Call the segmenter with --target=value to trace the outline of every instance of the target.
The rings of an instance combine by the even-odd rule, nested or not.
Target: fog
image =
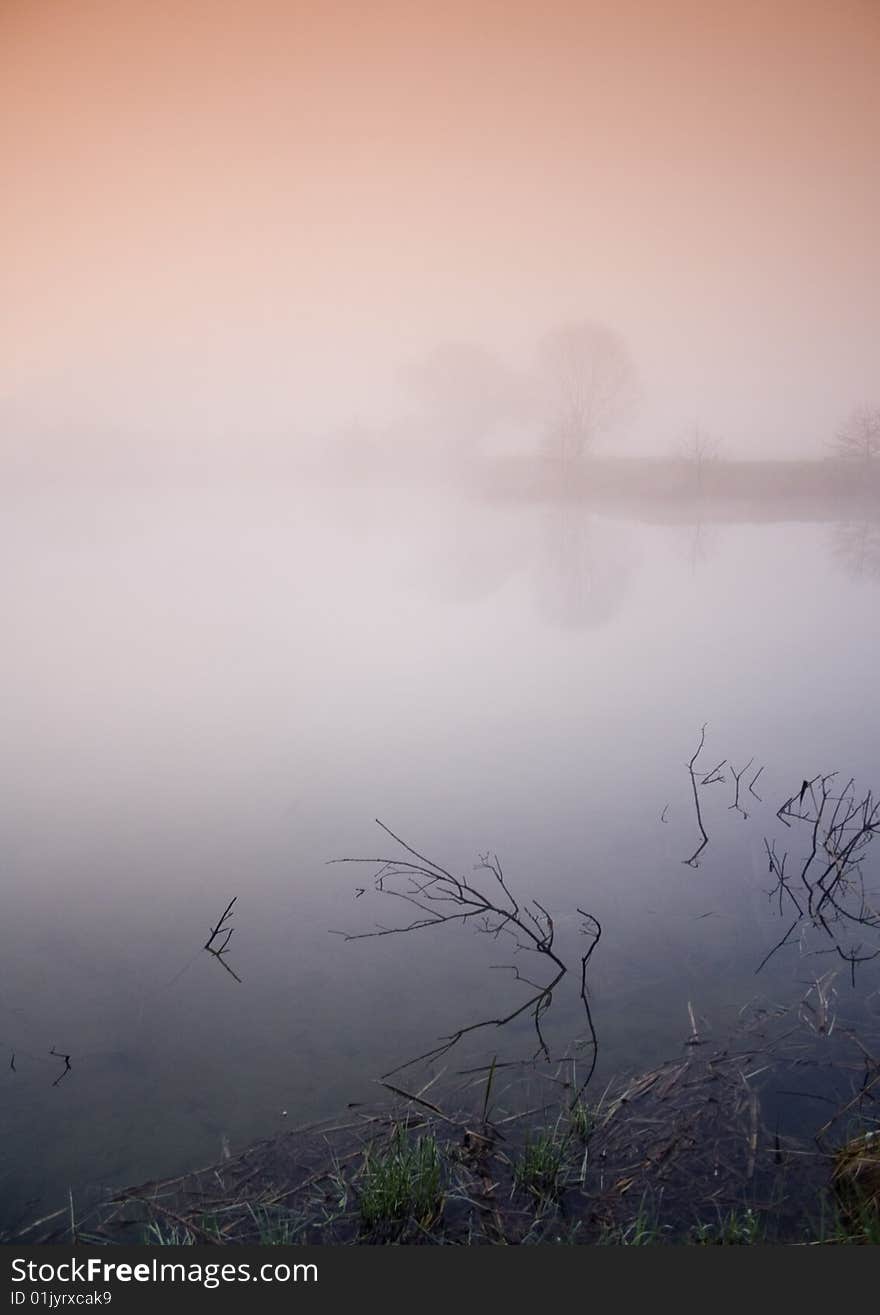
[[[394,920],[364,870],[327,865],[332,858],[386,853],[375,817],[437,861],[468,874],[486,849],[500,854],[511,886],[551,910],[565,955],[577,951],[575,908],[586,907],[605,929],[590,980],[603,1074],[678,1052],[690,999],[719,1038],[747,1000],[798,997],[815,961],[790,948],[755,971],[782,932],[762,840],[781,832],[775,809],[808,775],[836,770],[867,788],[876,783],[877,499],[824,499],[825,516],[734,514],[708,495],[673,503],[663,518],[571,496],[530,502],[401,488],[325,487],[313,482],[275,488],[30,492],[7,505],[2,540],[7,576],[2,681],[4,714],[2,987],[4,1227],[20,1226],[74,1188],[80,1203],[108,1185],[181,1170],[283,1128],[283,1109],[301,1123],[373,1097],[373,1079],[481,1012],[514,1007],[517,985],[491,968],[504,954],[464,929],[349,943],[331,932],[361,933]],[[764,768],[746,818],[732,811],[732,778],[702,791],[709,844],[696,871],[685,863],[699,837],[685,768],[707,721],[705,761]],[[238,896],[228,976],[200,948],[231,897]],[[560,992],[546,1027],[552,1045],[562,1044],[581,1027],[574,992]],[[876,1002],[876,965],[863,963],[846,1017]],[[532,1049],[521,1026],[492,1037],[493,1052],[515,1060]],[[484,1060],[475,1043],[458,1062]]]
[[[168,9],[81,0],[62,5],[8,1],[0,10],[0,135],[4,173],[0,409],[4,645],[0,657],[2,838],[0,1063],[1,1231],[111,1185],[184,1170],[278,1130],[374,1097],[374,1078],[484,1010],[507,1010],[515,984],[467,927],[352,941],[390,916],[372,869],[329,862],[386,853],[375,819],[455,872],[497,852],[515,889],[549,908],[566,955],[579,941],[578,908],[602,920],[603,938],[589,976],[603,1075],[661,1060],[681,1047],[690,1001],[720,1038],[748,1000],[796,1000],[818,952],[811,928],[762,967],[782,931],[765,841],[780,834],[779,805],[822,772],[877,789],[880,533],[878,160],[878,8],[870,3],[745,5],[723,11],[692,1],[416,6],[185,1]],[[879,963],[865,963],[847,1000],[848,1020],[876,1015]],[[210,927],[237,896],[228,973],[203,950]],[[582,1026],[577,995],[560,990],[546,1030],[562,1046]],[[725,780],[692,785],[687,766],[705,728],[704,765],[725,761]],[[532,1033],[525,1018],[490,1044],[518,1061]],[[460,1057],[486,1060],[482,1035]]]
[[[368,6],[185,1],[171,13],[92,0],[58,6],[7,1],[0,16],[3,67],[0,124],[4,178],[0,384],[4,448],[41,450],[98,479],[115,463],[138,469],[177,448],[194,448],[200,470],[259,461],[263,448],[321,450],[340,428],[392,426],[409,442],[426,418],[413,403],[411,379],[442,343],[474,344],[513,376],[532,369],[539,340],[557,325],[586,320],[607,324],[625,340],[640,375],[644,405],[608,448],[662,456],[684,425],[695,421],[719,430],[739,455],[815,456],[846,410],[876,393],[880,264],[874,232],[880,189],[876,156],[878,20],[875,4],[749,3],[717,15],[691,0],[445,6],[434,15],[392,1]],[[525,414],[498,443],[519,448],[531,419]]]

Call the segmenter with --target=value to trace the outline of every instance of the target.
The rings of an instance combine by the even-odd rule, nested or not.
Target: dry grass
[[[393,1103],[337,1122],[327,1121],[262,1141],[234,1157],[182,1176],[116,1191],[77,1219],[79,1241],[213,1244],[360,1243],[473,1244],[585,1243],[635,1245],[670,1243],[744,1245],[759,1241],[842,1243],[880,1241],[880,1137],[875,1135],[880,1078],[876,1046],[839,1024],[829,1036],[798,1022],[797,1010],[757,1009],[748,1011],[738,1032],[720,1049],[688,1038],[680,1056],[654,1069],[615,1080],[587,1104],[579,1098],[573,1062],[516,1069],[493,1065],[443,1088],[437,1079],[409,1094],[400,1089]],[[28,1242],[67,1242],[67,1210],[27,1231]]]

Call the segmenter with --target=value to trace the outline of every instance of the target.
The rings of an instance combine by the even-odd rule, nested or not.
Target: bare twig
[[[52,1084],[53,1087],[58,1086],[72,1068],[70,1055],[61,1053],[54,1046],[49,1049],[49,1054],[64,1061],[64,1068]]]
[[[803,780],[800,789],[781,805],[776,815],[787,828],[799,825],[807,831],[807,845],[797,873],[786,872],[787,852],[780,860],[773,841],[764,840],[771,875],[775,875],[777,884],[769,893],[771,899],[776,895],[781,915],[784,897],[790,901],[798,915],[792,927],[763,960],[758,970],[787,942],[797,926],[814,927],[831,942],[826,952],[835,953],[849,965],[851,981],[854,985],[856,965],[880,956],[880,914],[870,901],[862,868],[869,844],[880,829],[880,805],[870,791],[859,797],[852,778],[837,792],[835,772]],[[872,934],[875,943],[847,943],[856,926]]]
[[[755,759],[751,758],[744,768],[737,772],[731,762],[731,770],[735,783],[735,796],[734,801],[728,809],[738,811],[745,820],[749,816],[740,803],[740,782],[742,777],[752,764]]]
[[[586,981],[587,967],[601,937],[602,929],[598,919],[578,908],[578,913],[584,918],[585,924],[582,931],[591,938],[591,942],[581,961],[581,997],[585,1011],[592,1049],[592,1055],[586,1078],[579,1087],[573,1103],[576,1105],[594,1075],[598,1059],[598,1040],[592,1016]]]
[[[764,770],[764,766],[762,765],[752,778],[749,784],[749,791],[759,802],[763,802],[762,797],[758,795],[754,787],[756,784],[758,779]]]
[[[233,907],[237,900],[237,896],[232,898],[215,926],[211,928],[209,937],[204,947],[237,982],[241,983],[241,979],[226,961],[224,957],[228,952],[228,948],[234,929],[228,922]],[[219,946],[215,946],[215,941],[222,937],[222,942]]]
[[[537,954],[551,966],[549,981],[535,981],[514,964],[494,965],[512,971],[515,980],[530,988],[526,1000],[505,1013],[468,1024],[439,1039],[439,1044],[382,1074],[383,1081],[414,1064],[439,1058],[470,1034],[491,1027],[501,1028],[523,1016],[531,1016],[537,1044],[533,1058],[551,1061],[550,1051],[542,1027],[542,1018],[553,1001],[554,991],[568,970],[555,948],[556,930],[553,915],[537,898],[522,902],[511,892],[497,854],[484,853],[473,870],[484,878],[458,876],[410,846],[377,818],[377,824],[405,850],[405,857],[347,858],[331,860],[335,863],[370,863],[375,866],[374,891],[398,900],[416,910],[410,922],[357,933],[336,932],[348,941],[402,934],[453,923],[468,925],[495,941],[502,937],[511,939],[515,953]],[[586,965],[602,931],[597,921],[579,909],[594,940],[582,961],[581,993],[594,1057],[590,1077],[595,1066],[597,1042],[586,992]]]
[[[697,777],[695,771],[696,761],[704,746],[706,725],[703,724],[697,749],[687,764],[687,768],[691,781],[695,805],[697,821],[702,839],[691,856],[683,860],[684,864],[695,868],[699,866],[699,857],[706,846],[709,842],[709,838],[704,826],[700,805]],[[703,779],[703,785],[722,779],[716,775],[718,768],[714,768]],[[717,766],[723,766],[723,762]]]

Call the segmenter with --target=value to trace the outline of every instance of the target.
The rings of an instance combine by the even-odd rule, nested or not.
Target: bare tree
[[[547,416],[543,446],[547,455],[567,465],[579,462],[598,438],[622,425],[630,419],[635,409],[639,393],[636,368],[624,340],[606,325],[592,320],[560,326],[545,336],[539,347],[539,362],[545,412]]]
[[[679,441],[677,448],[678,459],[684,462],[694,470],[698,489],[702,492],[706,469],[709,464],[717,460],[721,446],[721,440],[708,432],[699,425],[695,424],[690,426]]]
[[[844,423],[839,427],[831,445],[835,454],[842,459],[867,463],[880,459],[880,407],[864,404],[852,411]]]
[[[694,424],[687,429],[678,445],[678,454],[681,459],[700,463],[717,458],[721,443],[719,438],[709,433],[698,424]]]

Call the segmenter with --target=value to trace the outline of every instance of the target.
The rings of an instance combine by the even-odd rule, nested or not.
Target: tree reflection
[[[699,516],[689,525],[682,528],[682,553],[690,568],[692,573],[709,562],[715,554],[717,545],[717,535],[715,527]]]
[[[831,554],[842,570],[853,579],[879,581],[880,577],[880,521],[874,517],[865,516],[860,519],[838,523],[834,528],[831,537]]]
[[[528,563],[528,538],[515,518],[491,513],[485,509],[478,515],[468,503],[444,511],[443,532],[426,537],[417,560],[411,559],[407,574],[420,592],[435,602],[467,604],[485,600],[498,591]]]
[[[632,555],[621,527],[592,515],[582,506],[564,502],[549,509],[544,518],[536,576],[538,608],[542,616],[553,624],[567,628],[595,628],[605,623],[618,611],[627,589],[632,569]]]

